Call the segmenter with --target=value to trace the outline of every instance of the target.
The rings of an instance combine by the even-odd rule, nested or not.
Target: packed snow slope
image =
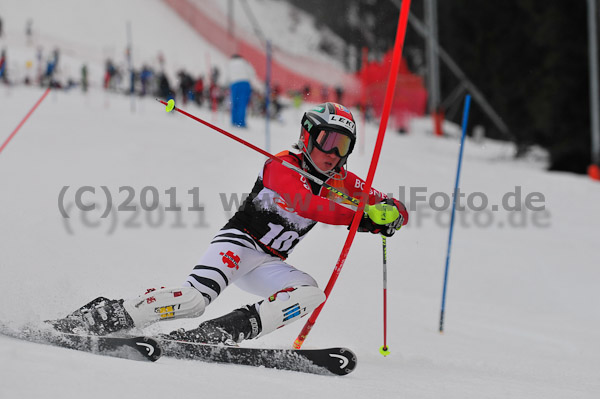
[[[0,337],[0,398],[88,398],[127,397],[161,398],[176,395],[222,398],[304,397],[461,398],[596,398],[600,390],[600,345],[597,338],[600,325],[597,294],[600,279],[598,239],[600,186],[586,177],[544,171],[540,164],[512,160],[512,147],[497,142],[466,140],[461,182],[463,212],[458,212],[452,247],[444,335],[438,333],[438,326],[450,214],[443,202],[453,190],[459,144],[457,137],[434,138],[429,120],[414,120],[406,136],[388,130],[373,186],[405,199],[412,211],[409,224],[388,241],[388,343],[392,354],[385,358],[377,352],[382,343],[382,290],[381,239],[368,233],[358,235],[330,298],[303,347],[346,346],[357,352],[359,367],[347,377],[329,377],[274,370],[163,359],[154,364],[104,357]],[[16,327],[62,316],[99,295],[115,298],[135,296],[150,287],[182,284],[213,236],[232,214],[233,200],[250,191],[265,157],[183,116],[168,113],[153,99],[138,100],[132,113],[129,98],[92,88],[89,93],[52,91],[0,155],[0,321]],[[346,228],[317,225],[289,258],[290,263],[314,276],[322,288],[326,285],[347,236]],[[42,95],[43,89],[1,85],[0,90],[0,144],[8,136]],[[103,48],[105,35],[90,35],[90,44],[68,32],[69,23],[51,28],[63,47],[65,67],[79,68],[82,61],[96,63],[100,75],[102,59],[87,58],[94,48]],[[251,117],[248,129],[231,128],[228,115],[189,105],[185,109],[261,147],[265,147],[265,120]],[[280,122],[271,122],[271,152],[286,150],[298,137],[302,109],[287,108]],[[349,168],[365,178],[378,126],[359,123],[360,142],[350,159]],[[258,299],[231,285],[208,309],[202,320],[214,317]],[[186,34],[160,2],[132,1],[121,3],[121,13],[135,15],[134,8],[147,3],[145,18],[155,24],[162,19],[172,31]],[[57,9],[41,7],[45,2],[1,3],[6,32],[10,32],[18,10],[25,19],[27,7],[40,6],[44,14],[59,16],[74,8],[56,0]],[[304,320],[257,341],[244,341],[243,346],[290,347]],[[14,63],[25,62],[34,51],[17,32],[2,39]],[[199,319],[155,325],[143,331],[149,334],[198,325]],[[202,43],[190,33],[186,43],[170,40],[173,51]],[[96,2],[88,1],[84,11],[101,15]],[[146,37],[151,41],[166,33],[148,29]],[[103,219],[109,201],[104,190],[111,194],[112,209]],[[94,205],[96,210],[82,212],[81,205]],[[155,210],[151,210],[155,195],[161,205]],[[514,211],[517,193],[522,210]],[[477,212],[484,197],[488,207]],[[82,195],[79,209],[76,203],[79,188]],[[176,205],[182,206],[180,211],[166,211]],[[12,9],[13,23],[5,16]]]
[[[164,359],[154,365],[109,358],[1,338],[0,397],[88,397],[125,396],[164,397],[175,388],[180,392],[220,397],[263,397],[285,392],[288,397],[325,396],[376,397],[593,397],[598,393],[599,345],[596,338],[600,322],[596,298],[599,256],[596,232],[600,187],[584,177],[547,173],[528,164],[515,164],[507,158],[508,148],[493,143],[477,144],[467,140],[461,187],[464,193],[483,192],[495,203],[518,185],[523,193],[542,192],[547,214],[529,211],[513,214],[500,210],[492,214],[493,223],[487,227],[485,212],[464,211],[456,224],[451,263],[445,335],[437,331],[447,237],[447,213],[421,206],[411,214],[411,222],[389,241],[389,358],[377,353],[382,341],[381,239],[366,233],[358,236],[339,279],[305,347],[344,345],[356,351],[360,365],[354,373],[342,379],[278,371]],[[127,97],[52,92],[0,156],[0,199],[1,241],[0,320],[15,326],[62,316],[96,296],[131,297],[153,286],[181,284],[217,230],[225,223],[230,213],[222,200],[249,191],[265,158],[183,116],[167,114],[159,103],[149,99],[140,103],[137,112],[131,114]],[[376,188],[399,195],[399,185],[427,191],[427,195],[452,192],[458,140],[433,138],[416,124],[406,137],[388,131],[375,182]],[[288,261],[309,273],[325,286],[347,235],[346,228],[318,226],[302,243]],[[1,89],[3,139],[43,92],[39,89]],[[251,118],[249,130],[231,129],[227,116],[193,107],[189,110],[256,144],[264,145],[264,120]],[[289,108],[282,123],[271,125],[273,149],[286,149],[297,138],[300,112]],[[207,310],[206,319],[257,299],[232,286]],[[301,327],[301,321],[256,342],[246,341],[244,345],[289,347]],[[377,127],[368,125],[366,152],[352,154],[351,169],[365,176]],[[123,205],[132,190],[137,211],[115,211],[101,219],[107,200],[101,186],[111,191],[114,206]],[[77,189],[88,186],[97,191],[83,194],[82,203],[98,205],[95,211],[81,212],[74,203]],[[179,323],[171,322],[146,330],[150,333],[195,325],[197,319]],[[173,186],[182,212],[166,212],[172,198],[164,192]],[[141,203],[152,204],[152,187],[156,188],[161,206],[157,211],[143,211]],[[205,207],[203,212],[187,210],[196,201]],[[69,220],[60,216],[59,201],[69,214]],[[69,186],[62,201],[58,193]],[[532,223],[538,213],[542,224]]]

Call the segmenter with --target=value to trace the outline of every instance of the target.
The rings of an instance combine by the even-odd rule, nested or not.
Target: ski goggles
[[[346,157],[352,150],[353,139],[346,134],[330,130],[321,130],[316,136],[314,140],[315,146],[321,151],[328,154],[335,152],[339,157]]]

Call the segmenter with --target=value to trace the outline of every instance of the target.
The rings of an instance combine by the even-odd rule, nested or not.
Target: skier
[[[157,321],[200,316],[208,305],[214,302],[227,286],[233,283],[244,290],[266,298],[258,302],[242,307],[218,318],[202,322],[197,328],[186,331],[182,329],[171,332],[166,338],[194,342],[233,345],[243,340],[261,337],[302,317],[316,309],[325,299],[325,295],[311,276],[287,263],[286,258],[307,233],[319,222],[335,225],[351,225],[356,207],[296,172],[272,160],[267,160],[254,185],[252,191],[238,211],[216,235],[182,287],[153,289],[133,299],[110,300],[100,297],[62,319],[51,322],[56,329],[65,332],[80,332],[102,335],[137,327],[141,328]],[[326,102],[304,113],[299,141],[293,146],[299,153],[285,151],[276,155],[355,198],[361,195],[364,181],[346,169],[347,160],[354,147],[356,139],[355,121],[350,111],[342,105]],[[367,198],[370,205],[363,215],[358,230],[390,237],[408,221],[408,212],[401,202],[373,189]]]

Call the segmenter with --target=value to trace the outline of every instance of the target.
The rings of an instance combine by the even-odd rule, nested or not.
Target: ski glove
[[[365,207],[365,211],[358,228],[358,232],[370,232],[374,234],[381,234],[389,238],[399,229],[408,222],[408,214],[406,208],[400,201],[391,198],[387,198],[378,204]]]

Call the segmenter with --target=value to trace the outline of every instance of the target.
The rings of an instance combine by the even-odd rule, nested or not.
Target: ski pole
[[[358,206],[360,204],[360,200],[353,197],[328,184],[321,179],[288,162],[279,158],[260,148],[238,137],[231,133],[226,131],[175,106],[173,100],[166,102],[157,98],[156,100],[166,106],[167,112],[174,110],[220,133],[252,149],[292,170],[309,179],[337,195],[345,199]]]
[[[445,309],[448,275],[451,249],[455,216],[456,202],[456,198],[458,193],[460,173],[461,169],[463,154],[464,142],[466,134],[467,125],[470,105],[471,100],[471,96],[467,94],[465,100],[462,123],[462,132],[458,163],[454,192],[449,234],[446,258],[444,279],[439,326],[439,332],[443,334]]]
[[[389,347],[387,345],[387,250],[386,237],[382,235],[383,265],[383,345],[380,349],[380,353],[384,356],[390,355]]]

